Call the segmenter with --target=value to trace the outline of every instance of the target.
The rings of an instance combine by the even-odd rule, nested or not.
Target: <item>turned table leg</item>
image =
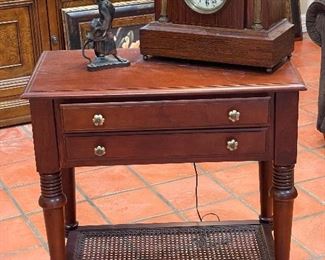
[[[75,173],[74,168],[66,168],[61,170],[62,175],[63,191],[67,198],[67,203],[65,206],[65,225],[66,235],[67,235],[69,231],[76,229],[78,227],[78,223],[76,219],[76,203],[75,182]]]
[[[261,207],[260,221],[266,223],[272,223],[273,219],[273,201],[271,192],[272,184],[272,177],[273,171],[272,162],[270,161],[261,161],[263,162],[259,162],[259,173],[260,195],[260,209]]]
[[[64,225],[64,212],[63,208],[66,203],[66,198],[63,193],[61,179],[61,172],[56,172],[58,173],[46,174],[40,173],[41,189],[41,195],[39,200],[39,204],[43,209],[44,216],[49,249],[51,258],[53,260],[65,260],[65,248]]]
[[[275,255],[277,260],[289,260],[290,253],[291,233],[292,226],[293,208],[293,204],[294,200],[297,196],[297,192],[294,186],[294,165],[284,166],[274,165],[273,174],[273,188],[274,210],[274,225],[275,247]]]

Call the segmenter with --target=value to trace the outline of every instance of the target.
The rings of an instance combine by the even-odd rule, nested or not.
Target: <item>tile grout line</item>
[[[93,197],[93,199],[99,199],[103,198],[117,195],[125,193],[132,191],[135,191],[140,190],[146,188],[146,185],[144,186],[128,189],[122,190],[115,192],[110,193],[96,196]],[[185,176],[187,177],[182,177],[171,180],[161,182],[152,184],[148,183],[148,185],[153,186],[151,187],[162,185],[171,183],[177,181],[179,181],[189,179],[194,177],[192,176]],[[133,172],[132,174],[134,174]]]
[[[211,201],[207,203],[202,204],[198,207],[205,207],[218,203],[226,202],[227,201],[232,199],[228,197],[228,198],[223,199],[215,201]],[[154,216],[152,216],[145,218],[138,219],[133,222],[135,223],[140,223],[141,221],[145,221],[158,217],[167,216],[171,213],[169,212],[170,213],[165,213]],[[189,207],[191,208],[187,208],[180,210],[184,215],[185,210],[186,211],[194,210],[197,208],[195,207]],[[186,216],[186,221],[190,221],[189,220]]]
[[[141,190],[147,186],[142,186],[140,187],[122,190],[115,192],[108,193],[92,197],[93,198],[88,197],[90,201],[91,200],[95,200],[117,195],[133,191]],[[152,184],[149,183],[147,184],[153,187],[161,185],[168,184],[173,182],[178,181],[189,179],[195,177],[194,175],[190,175],[192,176],[187,176],[174,179],[160,182]],[[23,184],[25,185],[14,186],[10,188],[16,189],[17,188],[29,186],[34,185],[39,182],[34,182],[33,183]],[[221,172],[230,169],[232,169],[237,168],[245,164],[239,164],[241,165],[237,165],[229,167],[225,169],[214,171],[217,172]],[[81,194],[80,190],[82,191],[82,195],[85,197],[86,195],[87,197],[86,192],[83,191],[81,187],[77,185],[78,190]],[[85,172],[79,173],[83,175],[84,175],[88,174],[93,170],[90,170]],[[33,214],[38,212],[40,211],[35,211],[27,213],[28,214],[32,213]],[[200,175],[206,175],[207,173],[203,171],[204,172]],[[88,201],[85,199],[79,202],[86,201]],[[247,164],[251,163],[252,162],[247,162]]]
[[[298,186],[300,190],[314,199],[322,205],[324,205],[325,203],[325,202],[321,200],[322,199],[318,197],[318,196],[304,188],[304,187],[301,186],[301,184],[296,184],[297,188]]]
[[[158,217],[167,216],[171,214],[171,212],[167,212],[169,213],[164,213],[153,216],[143,218],[135,220],[133,223],[141,223],[141,221],[145,221]],[[211,201],[206,203],[201,204],[200,207],[205,207],[216,204],[225,202],[230,200],[232,199],[228,197],[228,198],[223,199],[215,201]],[[191,208],[186,208],[179,211],[182,212],[184,214],[185,211],[195,210],[197,208],[195,207],[189,207]],[[186,221],[190,221],[189,220],[186,216]]]
[[[18,141],[26,139],[26,140],[30,140],[31,139],[27,136],[24,135],[20,137],[13,137],[9,138],[0,140],[0,144],[6,144],[12,142],[12,140],[14,140]]]
[[[116,195],[128,192],[133,191],[139,190],[144,188],[144,186],[142,186],[140,187],[127,189],[115,192],[113,192],[96,196],[95,195],[92,199],[94,200]],[[189,176],[181,177],[170,180],[154,183],[153,184],[149,183],[147,184],[153,187],[161,185],[168,184],[173,182],[178,181],[189,179],[195,177],[194,172],[193,175]],[[241,166],[245,164],[239,164],[241,165],[232,166],[225,169],[214,171],[217,172],[224,171],[229,169],[233,169]],[[86,171],[88,175],[90,171],[92,171],[93,170]],[[201,174],[204,175],[208,173],[206,173]],[[83,171],[82,175],[84,173]],[[25,184],[28,185],[30,184]],[[86,175],[85,173],[84,175]],[[21,187],[20,185],[19,187]],[[248,163],[249,165],[249,162]]]
[[[118,195],[134,191],[137,191],[142,189],[146,187],[143,186],[141,187],[139,187],[127,189],[114,192],[106,193],[92,197],[91,200],[95,200],[109,197]]]
[[[21,188],[27,188],[34,185],[39,184],[39,181],[37,181],[33,182],[24,184],[16,185],[8,187],[9,188],[13,190]]]
[[[315,125],[315,121],[311,121],[313,122],[309,122],[301,125],[298,125],[298,129],[301,128],[307,127],[308,126]],[[304,112],[309,113],[308,111],[304,111]],[[299,124],[299,120],[298,118],[298,122]]]
[[[141,187],[129,189],[102,195],[91,198],[77,185],[77,189],[83,197],[83,199],[82,200],[77,202],[77,203],[88,202],[104,219],[108,224],[111,224],[111,222],[103,212],[94,204],[93,200],[104,198],[132,191],[140,190],[145,188],[146,187]],[[177,181],[193,178],[193,176],[185,176],[187,177],[183,177],[171,180],[161,182],[150,185],[151,186],[156,186],[171,183]],[[16,189],[24,187],[26,187],[34,185],[38,183],[36,180],[35,182],[21,185],[17,186],[13,186],[8,189]],[[26,216],[29,217],[42,212],[42,208],[28,212],[25,213]],[[207,206],[211,204],[222,202],[228,200],[229,200],[229,198],[225,198],[227,199],[213,201],[205,204],[199,205],[202,207]],[[17,216],[12,216],[7,218],[1,219],[0,220],[1,221],[13,219],[20,216],[21,215],[15,215]],[[195,207],[189,207],[191,208],[186,208],[181,210],[181,211],[185,211],[193,209],[195,209]],[[153,217],[149,217],[149,218],[140,219],[135,221],[145,220]],[[237,165],[233,167],[229,167],[229,169],[238,167]],[[159,215],[158,215],[154,217],[161,216]],[[170,212],[165,214],[170,214]]]
[[[31,251],[36,249],[43,248],[41,245],[35,245],[33,246],[21,249],[17,249],[15,250],[9,251],[6,253],[0,253],[0,259],[6,259],[1,257],[8,257],[13,256],[13,257],[18,255],[22,253],[27,253]]]
[[[107,216],[107,215],[102,212],[93,201],[79,186],[79,185],[76,184],[76,190],[83,196],[85,200],[84,201],[88,202],[91,206],[91,207],[95,209],[95,210],[104,220],[108,224],[112,224],[112,222]]]
[[[230,191],[226,188],[226,190],[229,194],[234,195],[236,195],[231,197],[235,198],[234,197],[238,199],[242,202],[248,207],[258,214],[259,214],[255,209],[250,207],[250,205],[244,200],[239,199],[243,196],[239,195],[237,195],[237,194],[233,192],[229,189]],[[298,221],[307,218],[320,215],[324,213],[323,211],[319,211],[319,212],[314,213],[310,215],[306,215],[293,219],[296,221]],[[312,180],[314,180],[319,179],[324,177],[318,177],[316,178],[300,182],[299,183],[303,183]],[[243,195],[258,194],[258,192],[257,192],[248,192],[250,193],[246,193]],[[209,176],[211,179],[211,176],[208,175],[212,174],[208,172],[209,173],[204,174],[205,176]],[[223,184],[220,184],[218,179],[218,182],[217,182],[222,188],[223,186]],[[299,189],[300,188],[302,188],[299,185],[298,183]],[[202,168],[199,169],[202,171]],[[190,209],[186,209],[184,210],[188,210]],[[216,178],[214,177],[212,177],[212,178]],[[228,200],[230,199],[225,199]],[[203,171],[205,171],[204,169]],[[204,206],[206,206],[205,204]]]
[[[18,210],[20,213],[21,214],[17,217],[22,217],[22,218],[26,224],[39,241],[40,242],[42,247],[47,251],[49,250],[48,247],[47,242],[45,241],[35,225],[34,225],[24,211],[20,206],[18,202],[17,202],[15,198],[11,193],[10,189],[3,183],[1,179],[0,178],[0,182],[3,187],[3,189],[7,194],[12,202]]]
[[[34,157],[35,159],[34,155],[28,155],[30,156],[22,157],[24,158],[17,161],[13,161],[8,163],[1,164],[0,162],[0,168],[2,167],[11,166],[9,165],[14,164],[26,161],[30,159],[34,159],[35,161]]]
[[[312,148],[307,146],[303,144],[298,140],[297,144],[298,144],[304,148],[304,151],[307,151],[312,153],[323,159],[324,159],[324,156],[323,156],[319,154],[314,152],[314,150],[322,149],[323,147],[325,150],[325,145],[322,145],[318,147],[314,147]],[[298,130],[299,132],[299,129]],[[299,156],[299,153],[298,154]]]
[[[316,212],[309,215],[307,215],[299,217],[294,218],[293,221],[300,221],[310,218],[323,215],[324,213],[325,215],[325,211],[324,210],[322,211]]]
[[[86,169],[83,171],[79,172],[75,172],[75,174],[79,176],[82,175],[86,175],[90,173],[88,172],[93,172],[95,169]],[[115,166],[97,166],[96,165],[96,170],[100,171],[106,169],[108,169]]]
[[[97,196],[92,198],[91,200],[95,200],[109,197],[125,193],[133,191],[137,191],[142,190],[148,188],[146,187],[139,187],[137,188],[125,190],[119,192],[108,194]],[[233,198],[230,197],[225,198],[220,200],[215,200],[205,203],[201,204],[200,207],[203,207],[215,204],[216,203],[221,203],[229,200]],[[147,217],[142,219],[138,219],[135,221],[145,220],[153,218],[159,216],[167,215],[171,213],[172,212],[167,212],[169,213],[164,213],[153,216]],[[192,177],[186,177],[184,178],[183,178],[175,180],[157,184],[153,185],[151,185],[152,187],[161,185],[162,184],[170,183],[172,182],[187,179]],[[178,211],[186,211],[191,210],[196,208],[194,207],[188,207],[190,208],[185,208]],[[31,215],[38,213],[34,211],[34,212],[27,213]],[[83,201],[78,201],[80,202],[84,202],[87,200],[81,200]]]
[[[147,188],[146,186],[141,186],[143,187],[139,187],[125,190],[117,191],[119,192],[114,192],[106,194],[95,196],[91,199],[94,200],[110,197],[111,196],[115,196],[120,194],[127,193],[133,191],[138,191]],[[171,183],[188,179],[193,178],[193,176],[188,176],[190,177],[184,177],[176,179],[163,182],[159,183],[151,184],[148,184],[153,187],[167,184]],[[204,175],[206,174],[202,174],[202,176]]]
[[[258,215],[259,215],[259,212],[258,212],[241,197],[243,196],[238,195],[229,188],[224,185],[220,180],[212,175],[211,174],[209,171],[206,171],[199,166],[200,171],[206,172],[207,176],[214,182],[218,185],[224,190],[228,193],[235,199],[239,200],[245,206],[249,209],[251,210]],[[222,172],[221,170],[220,172]]]
[[[92,199],[97,199],[109,196],[136,190],[143,188],[144,187],[139,187],[135,188],[127,189],[102,195],[96,196]],[[190,176],[187,176],[174,179],[150,184],[151,186],[155,186],[159,185],[166,184],[176,181],[185,180],[194,177],[194,175]],[[31,186],[40,183],[37,180],[32,182],[24,184],[14,185],[9,187],[10,189],[14,189]],[[213,173],[237,168],[243,165],[244,165],[244,163],[242,164],[228,167],[224,169],[213,171]],[[4,165],[0,165],[0,167],[18,163],[26,161],[30,159],[31,158],[26,158],[20,161],[14,162]],[[83,175],[87,175],[94,170],[92,169],[78,173],[77,175],[81,176]],[[99,167],[99,169],[103,170],[108,166],[101,166],[103,167]],[[248,165],[251,162],[247,162]],[[111,166],[108,167],[109,169]]]
[[[300,106],[299,109],[303,110],[305,112],[310,113],[310,114],[315,116],[317,119],[317,113],[312,112],[308,110],[305,108],[303,107],[305,106],[313,104],[314,102],[306,104]],[[315,126],[315,121],[314,124]],[[315,103],[317,103],[316,101]]]
[[[21,217],[21,213],[17,213],[17,215],[13,215],[8,217],[2,218],[0,219],[0,223],[6,221],[14,220],[15,219]]]
[[[166,213],[159,214],[152,216],[143,218],[137,219],[129,223],[132,223],[130,224],[139,223],[143,223],[145,221],[159,217],[162,217],[170,215],[170,214],[174,212],[168,212]]]
[[[306,183],[311,181],[318,180],[324,178],[325,178],[325,174],[324,176],[321,176],[312,178],[299,181],[295,181],[294,184],[297,185]]]
[[[325,161],[325,156],[323,156],[316,152],[316,150],[318,150],[325,149],[325,145],[323,146],[318,148],[314,148],[310,150],[310,152],[316,155],[322,159],[324,159]]]
[[[199,208],[201,208],[216,204],[226,202],[232,199],[231,197],[228,197],[220,200],[216,200],[205,203],[202,203],[200,206],[199,204]],[[178,210],[184,214],[186,210],[187,211],[195,210],[196,209],[195,205],[194,207],[185,208],[180,210]],[[136,222],[140,222],[141,221],[146,220],[157,217],[158,216],[151,217],[153,216],[145,218],[136,220]],[[162,216],[171,214],[169,213],[164,213],[160,215]],[[186,221],[189,221],[188,217],[186,217]]]
[[[309,257],[313,257],[311,258],[317,257],[312,250],[307,247],[300,241],[293,236],[295,235],[291,235],[292,242],[293,240],[299,248],[303,250],[303,251],[309,255]]]
[[[306,110],[301,107],[299,107],[299,110],[301,110],[306,113],[310,115],[308,116],[315,116],[315,119],[316,119],[317,118],[317,114],[313,112]],[[315,120],[314,121],[305,125],[302,125],[297,128],[304,126],[314,124],[314,125],[316,124],[316,120]]]
[[[171,209],[172,209],[173,213],[177,215],[179,217],[184,221],[188,220],[187,219],[185,215],[180,211],[170,202],[154,188],[155,187],[151,185],[139,174],[130,166],[127,166],[127,167],[133,174],[135,176],[139,179],[144,183],[146,188],[147,188],[152,192],[166,205]]]

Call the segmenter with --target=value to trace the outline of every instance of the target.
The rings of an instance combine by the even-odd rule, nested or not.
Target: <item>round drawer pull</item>
[[[232,122],[236,122],[240,120],[240,112],[236,110],[232,110],[230,111],[229,111],[228,115],[228,119]]]
[[[234,151],[238,149],[239,144],[237,140],[233,139],[230,139],[232,140],[227,141],[227,149],[230,151]]]
[[[105,155],[106,154],[106,150],[105,147],[101,146],[96,146],[98,147],[94,148],[94,153],[95,155],[100,157]]]
[[[92,121],[95,126],[102,126],[104,124],[105,120],[104,116],[100,114],[95,114],[93,117]]]

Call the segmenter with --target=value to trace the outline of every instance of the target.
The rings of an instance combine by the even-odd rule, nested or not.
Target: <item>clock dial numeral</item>
[[[208,14],[216,12],[221,9],[226,2],[228,0],[185,0],[186,3],[190,8],[199,13],[206,14]]]

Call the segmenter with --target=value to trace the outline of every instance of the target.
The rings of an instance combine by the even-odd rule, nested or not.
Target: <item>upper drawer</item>
[[[206,128],[254,126],[260,126],[269,124],[270,97],[255,97],[253,98],[233,98],[201,100],[182,100],[160,101],[124,102],[93,103],[61,104],[61,112],[63,128],[65,132],[102,131],[129,131],[144,130],[167,129],[183,129]]]

